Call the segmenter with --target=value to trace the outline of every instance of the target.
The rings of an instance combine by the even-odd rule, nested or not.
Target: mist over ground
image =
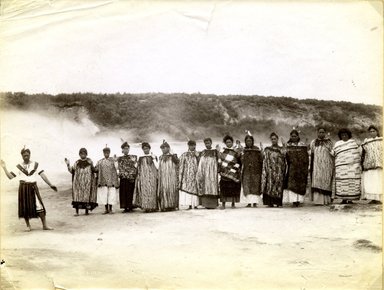
[[[70,175],[66,171],[64,157],[70,159],[71,164],[78,159],[78,152],[81,147],[87,148],[89,157],[95,162],[103,157],[102,149],[107,145],[111,148],[111,155],[121,155],[120,146],[123,140],[131,144],[131,154],[142,155],[141,142],[151,142],[153,154],[161,155],[160,144],[164,139],[171,144],[172,151],[178,155],[187,150],[186,142],[190,139],[197,140],[197,150],[204,149],[203,138],[212,137],[214,145],[222,143],[222,137],[228,133],[243,143],[246,129],[254,135],[256,145],[262,142],[264,146],[269,145],[269,134],[274,131],[287,141],[293,126],[301,132],[301,140],[308,143],[316,136],[316,129],[319,125],[326,126],[332,140],[337,141],[337,131],[342,127],[349,127],[358,141],[362,141],[367,135],[366,130],[371,123],[382,127],[382,107],[378,106],[340,102],[256,96],[224,96],[193,94],[112,94],[63,94],[55,96],[43,94],[29,95],[22,93],[2,93],[1,98],[1,156],[11,170],[21,160],[20,151],[24,145],[32,150],[32,160],[40,162],[40,168],[45,169],[48,175],[65,183],[70,183]]]

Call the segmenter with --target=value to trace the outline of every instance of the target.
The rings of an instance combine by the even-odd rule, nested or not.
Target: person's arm
[[[94,166],[94,172],[97,173],[98,173],[99,169],[99,162],[100,162],[99,160],[96,164],[96,166]]]
[[[64,160],[67,166],[67,168],[69,172],[69,173],[73,174],[73,171],[71,167],[70,166],[70,162],[66,157]]]
[[[10,172],[7,170],[5,162],[2,160],[0,160],[0,165],[3,169],[6,175],[9,179],[12,179],[16,177],[16,175],[12,172]]]
[[[159,167],[159,161],[157,156],[153,154],[155,153],[151,152],[150,155],[151,156],[155,166],[158,170]]]
[[[180,161],[178,157],[177,158],[177,154],[172,154],[172,159],[175,164],[178,165]]]
[[[45,174],[43,170],[38,173],[40,176],[49,187],[50,185],[50,188],[57,192],[57,187],[52,184],[48,179],[48,178]]]
[[[122,166],[120,166],[118,158],[117,158],[115,154],[114,157],[111,159],[113,159],[113,163],[117,174],[119,177],[120,173],[120,167]]]

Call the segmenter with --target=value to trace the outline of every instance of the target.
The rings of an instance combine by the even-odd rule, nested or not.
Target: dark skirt
[[[132,205],[133,200],[133,196],[135,187],[135,182],[136,181],[123,178],[121,178],[120,181],[119,195],[120,201],[120,208],[125,209],[132,209],[133,207],[133,203]]]
[[[271,196],[267,194],[263,194],[263,203],[264,205],[273,206],[273,205],[282,206],[282,197],[275,196]]]
[[[40,195],[36,182],[32,183],[28,183],[21,181],[20,182],[18,194],[18,214],[19,218],[24,218],[28,219],[33,218],[37,218],[40,213],[46,214],[45,208]],[[43,208],[37,211],[36,206],[36,197],[40,203]]]
[[[228,179],[221,178],[220,183],[220,198],[221,202],[240,202],[240,198],[241,184],[240,182],[236,182]]]
[[[98,204],[93,202],[80,202],[72,201],[72,207],[75,208],[80,209],[84,209],[91,210],[91,211],[98,206]]]
[[[199,204],[208,209],[213,209],[217,208],[218,204],[218,196],[210,195],[206,195],[199,198],[199,201],[202,201]]]

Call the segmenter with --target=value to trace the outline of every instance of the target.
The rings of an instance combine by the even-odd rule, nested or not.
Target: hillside
[[[143,94],[99,94],[83,93],[51,95],[43,94],[30,95],[22,93],[1,93],[1,109],[30,110],[44,114],[63,114],[67,117],[76,121],[85,117],[90,119],[102,132],[108,130],[129,130],[137,136],[137,140],[150,139],[153,134],[160,133],[165,134],[177,140],[185,140],[189,138],[201,139],[207,136],[218,138],[227,133],[231,133],[237,138],[243,138],[246,129],[264,139],[273,131],[287,136],[292,127],[298,127],[304,137],[310,139],[315,136],[315,128],[320,124],[326,126],[332,136],[336,139],[337,130],[342,127],[349,127],[357,138],[362,139],[366,134],[367,127],[371,124],[382,125],[382,107],[371,105],[358,104],[347,102],[325,101],[309,99],[303,100],[285,97],[241,96],[236,95],[226,96],[195,94],[163,94],[159,93]]]

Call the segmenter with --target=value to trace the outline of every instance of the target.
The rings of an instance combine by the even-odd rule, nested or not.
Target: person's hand
[[[0,160],[0,166],[3,168],[7,167],[6,166],[5,162],[2,160]]]
[[[215,148],[216,148],[217,151],[220,151],[221,149],[220,145],[218,143]]]
[[[281,137],[281,142],[284,147],[286,146],[286,143],[283,137]]]
[[[57,187],[53,185],[49,186],[52,187],[50,188],[56,192],[58,191]]]
[[[64,160],[67,166],[71,165],[70,164],[69,160],[66,158]]]

